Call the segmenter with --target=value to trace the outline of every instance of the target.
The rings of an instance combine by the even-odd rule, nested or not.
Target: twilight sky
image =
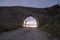
[[[22,6],[35,7],[40,8],[49,7],[60,2],[60,0],[0,0],[0,6]]]

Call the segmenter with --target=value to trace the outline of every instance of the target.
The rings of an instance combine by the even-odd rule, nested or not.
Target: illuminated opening
[[[37,27],[37,22],[35,18],[31,16],[30,16],[24,20],[24,25],[22,26],[27,27]]]

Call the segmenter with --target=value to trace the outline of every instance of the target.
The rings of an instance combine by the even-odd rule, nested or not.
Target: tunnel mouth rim
[[[24,21],[27,18],[31,16],[36,20],[37,23],[37,27],[34,27],[35,28],[39,27],[39,20],[37,16],[34,16],[34,15],[28,15],[28,16],[25,16],[24,20],[23,20],[23,25],[24,25]],[[33,28],[33,27],[29,27],[29,28]],[[23,27],[25,27],[23,26]],[[27,27],[28,28],[28,27]]]

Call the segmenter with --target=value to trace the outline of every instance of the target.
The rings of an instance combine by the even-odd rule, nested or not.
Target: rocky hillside
[[[4,7],[0,7],[0,32],[3,31],[8,31],[14,29],[19,28],[18,24],[21,25],[25,17],[26,16],[32,14],[36,16],[37,18],[38,16],[39,21],[40,25],[39,23],[40,26],[39,27],[45,31],[46,31],[50,34],[55,37],[60,37],[60,30],[59,32],[60,28],[60,6],[58,5],[53,5],[55,6],[44,8],[36,8],[28,7],[16,6]]]

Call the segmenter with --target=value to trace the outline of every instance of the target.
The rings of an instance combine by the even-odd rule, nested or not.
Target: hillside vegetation
[[[49,11],[49,9],[47,9],[49,13],[46,14],[50,15],[51,18],[49,20],[49,22],[48,22],[41,27],[40,28],[41,30],[46,31],[49,35],[50,36],[58,38],[60,38],[60,6],[56,5],[50,8],[51,9],[53,10]],[[54,14],[54,12],[55,12],[55,13]]]

